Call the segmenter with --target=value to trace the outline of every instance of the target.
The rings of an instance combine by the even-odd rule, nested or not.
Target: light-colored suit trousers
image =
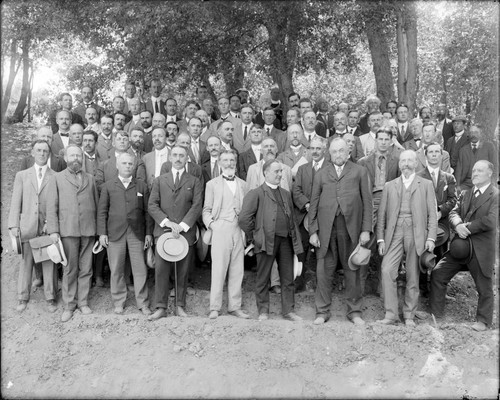
[[[241,309],[242,295],[242,284],[244,272],[244,248],[242,232],[238,225],[238,219],[236,218],[231,222],[222,219],[214,221],[211,225],[211,229],[213,230],[211,251],[212,263],[210,301],[210,311],[220,311],[222,304],[223,290],[226,274],[228,282],[227,286],[228,296],[228,312],[235,311]]]

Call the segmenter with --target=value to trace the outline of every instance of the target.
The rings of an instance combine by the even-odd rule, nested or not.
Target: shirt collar
[[[46,163],[44,166],[40,166],[35,163],[34,166],[35,170],[37,174],[38,177],[38,173],[41,167],[42,170],[42,175],[44,175],[47,170],[48,166]]]
[[[435,168],[431,167],[426,161],[427,168],[430,174],[431,174],[431,176],[433,171],[436,175],[436,177],[438,176],[440,168],[438,167]]]
[[[136,122],[140,120],[140,114],[136,114],[138,115],[133,115],[132,118],[133,121]]]
[[[401,176],[403,184],[405,184],[405,187],[408,183],[410,186],[414,179],[416,174],[414,172],[406,179],[404,175],[402,174]]]
[[[473,190],[473,194],[476,190],[478,190],[482,193],[480,194],[484,194],[484,193],[490,185],[490,183],[487,183],[487,184],[480,188],[479,188],[476,186],[474,186]]]
[[[321,168],[325,159],[325,157],[324,157],[319,161],[317,162],[318,168]],[[312,163],[313,167],[317,164],[316,163],[313,159]]]
[[[92,155],[90,155],[86,152],[84,152],[84,153],[87,158],[94,159],[96,158],[96,154],[95,153]]]
[[[179,178],[182,177],[183,173],[185,172],[185,168],[183,168],[179,170],[175,168],[172,166],[171,172],[172,172],[174,179],[175,180],[177,173],[178,171],[179,173]]]
[[[159,150],[158,151],[155,147],[155,154],[159,155],[163,155],[168,154],[169,149],[166,145],[163,149]]]
[[[460,137],[464,134],[464,130],[463,130],[459,132],[457,132],[455,133],[455,137]]]
[[[272,184],[266,181],[265,183],[272,189],[276,189],[280,186],[278,185]]]
[[[125,185],[127,183],[131,183],[132,177],[131,175],[129,178],[125,178],[119,175],[118,176],[121,182]]]

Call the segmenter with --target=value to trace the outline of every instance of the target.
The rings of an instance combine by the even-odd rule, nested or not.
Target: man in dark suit
[[[123,129],[125,131],[128,133],[135,127],[139,126],[142,127],[141,114],[141,104],[139,99],[138,98],[134,98],[130,100],[129,105],[132,118],[128,123],[126,123]]]
[[[57,122],[57,115],[58,111],[62,110],[69,111],[71,119],[71,124],[78,123],[84,126],[84,120],[79,114],[72,112],[72,96],[68,93],[62,93],[60,96],[60,103],[61,109],[58,109],[51,112],[47,125],[50,125],[53,133],[57,133],[59,128]]]
[[[437,108],[436,113],[437,126],[436,128],[438,133],[440,133],[443,139],[443,146],[445,146],[448,140],[454,135],[454,131],[453,127],[452,120],[448,119],[448,110],[445,104],[439,104]]]
[[[207,143],[207,151],[211,157],[202,164],[202,168],[203,180],[205,185],[212,179],[220,175],[222,170],[219,164],[220,144],[220,138],[216,136],[209,136]]]
[[[330,144],[335,137],[343,138],[345,134],[349,134],[349,130],[347,128],[348,119],[346,115],[342,112],[337,112],[333,117],[333,122],[334,128],[331,132],[329,139]],[[364,156],[363,149],[360,139],[356,136],[354,136],[355,144],[350,154],[353,161],[355,162]]]
[[[483,331],[492,324],[494,303],[493,284],[493,267],[495,263],[495,253],[494,249],[498,247],[498,239],[496,235],[498,220],[498,189],[491,184],[494,168],[491,162],[485,160],[481,160],[476,162],[473,168],[472,178],[473,188],[464,192],[449,216],[450,225],[461,239],[469,238],[472,244],[471,254],[465,259],[457,259],[451,252],[447,252],[431,273],[431,281],[430,304],[431,312],[437,317],[442,317],[444,313],[446,290],[447,285],[458,272],[464,270],[469,270],[475,282],[479,296],[476,316],[477,322],[471,327],[477,331]]]
[[[66,164],[63,158],[52,153],[51,151],[48,159],[47,166],[55,172],[60,172],[66,168]],[[53,134],[51,128],[47,126],[42,126],[37,132],[35,140],[44,140],[51,146],[53,138]],[[35,162],[35,158],[31,155],[30,155],[22,159],[21,164],[20,171],[25,170],[33,166]]]
[[[381,269],[382,273],[382,286],[384,297],[385,317],[377,322],[386,325],[395,323],[399,318],[397,284],[396,280],[401,262],[404,257],[406,268],[406,287],[403,311],[406,327],[415,327],[414,319],[419,297],[419,257],[426,251],[433,253],[437,232],[437,217],[435,193],[432,183],[415,174],[416,162],[416,153],[411,150],[404,150],[399,156],[399,165],[402,176],[385,184],[378,212],[376,232],[378,251],[383,258]]]
[[[398,103],[394,100],[389,100],[386,104],[385,111],[389,112],[393,118],[396,114],[396,111]]]
[[[359,111],[357,110],[352,110],[348,112],[347,120],[348,122],[347,127],[347,131],[354,136],[357,137],[361,136],[363,133],[360,128],[358,124],[359,120]]]
[[[369,95],[366,99],[365,103],[366,113],[360,118],[359,122],[359,126],[361,131],[361,135],[366,134],[370,131],[370,127],[368,123],[368,120],[371,114],[375,113],[379,113],[381,112],[380,108],[381,102],[377,96],[373,95]]]
[[[155,264],[155,286],[156,310],[148,319],[155,320],[167,316],[167,309],[169,294],[168,286],[171,268],[177,268],[178,304],[177,315],[183,317],[188,316],[184,310],[187,286],[190,255],[193,251],[196,230],[194,226],[197,220],[201,216],[203,199],[203,186],[200,180],[187,173],[185,167],[187,160],[187,150],[180,146],[175,146],[170,153],[171,170],[155,179],[151,192],[148,205],[148,212],[155,221],[154,235],[155,243],[167,227],[171,229],[174,235],[183,235],[187,241],[189,246],[188,254],[174,266],[174,263],[164,260],[156,249]]]
[[[408,107],[404,104],[399,104],[396,110],[397,134],[397,138],[398,142],[402,145],[413,138],[413,136],[409,126],[409,111]]]
[[[82,104],[75,108],[74,112],[80,115],[85,122],[85,117],[86,109],[90,107],[95,108],[97,115],[97,120],[100,120],[103,115],[105,114],[105,110],[100,106],[96,104],[93,100],[94,96],[94,90],[89,86],[87,85],[82,87],[81,92],[82,100]]]
[[[241,154],[240,155],[238,160],[239,162],[239,177],[244,180],[246,180],[249,167],[254,164],[261,160],[262,156],[261,149],[261,145],[263,138],[263,131],[259,124],[254,124],[250,130],[250,138],[251,144],[249,149]]]
[[[15,177],[9,214],[8,225],[9,229],[14,236],[20,236],[21,240],[23,262],[19,266],[17,291],[18,301],[17,311],[21,312],[25,310],[30,297],[30,292],[34,260],[29,240],[46,233],[46,214],[48,191],[48,182],[55,173],[46,165],[50,155],[50,148],[47,142],[43,140],[37,140],[33,143],[31,153],[35,164],[17,173]],[[56,312],[57,276],[57,271],[52,261],[48,260],[41,263],[40,268],[40,284],[43,276],[45,298],[46,298],[48,310],[52,312]],[[44,127],[51,133],[50,127]]]
[[[263,133],[263,138],[269,137],[275,140],[278,146],[278,153],[285,151],[287,142],[287,136],[286,132],[281,130],[275,126],[276,116],[276,110],[271,107],[267,107],[262,111],[263,117],[263,123],[262,127]],[[300,117],[299,111],[294,109],[294,110],[299,116],[297,119],[298,121]],[[257,121],[256,123],[258,126],[259,124]]]
[[[339,261],[344,268],[344,274],[346,286],[347,316],[354,324],[363,326],[364,322],[361,317],[362,295],[359,270],[354,271],[348,268],[348,259],[358,242],[363,245],[369,241],[372,228],[372,201],[366,169],[348,160],[349,154],[347,144],[342,138],[336,138],[331,142],[329,150],[332,162],[315,175],[313,185],[309,210],[309,224],[310,244],[316,247],[317,267],[316,313],[315,324],[323,324],[330,318],[330,310],[333,274]],[[333,254],[333,264],[325,263],[325,256]]]
[[[303,252],[299,228],[294,216],[294,208],[291,193],[280,188],[282,170],[282,164],[276,160],[269,160],[264,163],[263,169],[265,181],[262,185],[251,191],[245,196],[239,218],[239,226],[246,234],[249,242],[253,242],[257,260],[256,297],[260,321],[269,319],[269,284],[273,262],[277,259],[281,288],[282,310],[283,317],[292,321],[299,321],[303,319],[294,312],[294,292],[293,261],[294,253],[301,256]]]
[[[452,123],[453,125],[454,135],[449,138],[444,144],[445,150],[449,153],[450,157],[450,164],[452,169],[456,170],[459,154],[460,149],[470,143],[470,139],[468,134],[465,130],[465,125],[467,121],[466,116],[458,116],[453,118]]]
[[[187,161],[184,168],[187,173],[199,179],[203,184],[203,175],[201,166],[193,162]],[[180,133],[177,138],[176,145],[185,148],[188,154],[191,147],[191,136],[187,133]],[[161,168],[160,175],[170,172],[172,168],[172,164],[170,160],[164,162]]]
[[[143,159],[146,154],[147,154],[144,150],[144,136],[145,134],[143,129],[137,127],[131,130],[129,137],[130,145],[128,152],[136,157],[136,158]]]
[[[56,120],[59,128],[58,132],[54,135],[52,141],[51,146],[51,150],[53,154],[58,156],[62,156],[62,151],[68,146],[69,142],[69,129],[71,125],[71,116],[69,112],[64,110],[59,110],[57,114]]]
[[[177,101],[173,98],[168,98],[165,103],[165,108],[166,112],[165,117],[165,124],[169,122],[177,122],[182,120],[178,117],[177,112],[178,111],[177,106],[178,108]]]
[[[460,148],[456,167],[454,173],[459,190],[471,189],[472,185],[472,170],[475,163],[479,160],[487,160],[493,164],[493,180],[498,176],[498,160],[497,162],[498,153],[495,145],[491,142],[484,141],[481,125],[472,125],[469,130],[469,137],[470,143]]]
[[[327,133],[325,125],[320,121],[316,117],[316,113],[313,111],[312,102],[310,99],[304,98],[299,100],[299,107],[302,119],[301,124],[304,130],[305,137],[309,140],[309,136],[314,132],[320,136],[327,137]],[[312,111],[315,117],[307,114]]]
[[[209,155],[206,151],[206,143],[200,139],[202,128],[202,123],[201,119],[195,116],[190,119],[187,128],[187,132],[191,138],[191,143],[190,147],[188,151],[189,159],[194,163],[200,165],[207,160]]]
[[[115,134],[116,132],[124,130],[125,125],[131,120],[131,116],[127,121],[127,116],[123,113],[116,113],[112,116],[113,120],[113,124],[112,133]],[[102,122],[102,117],[101,120]]]
[[[327,137],[331,136],[335,133],[334,120],[334,113],[329,111],[329,107],[328,103],[325,99],[321,98],[317,100],[318,109],[317,116],[317,120],[322,122],[325,126],[327,130]]]
[[[309,149],[311,153],[312,161],[299,167],[292,187],[292,192],[295,209],[296,218],[299,225],[305,257],[302,274],[296,280],[296,286],[299,290],[305,288],[309,291],[314,291],[316,287],[316,255],[309,243],[309,234],[306,228],[308,224],[308,213],[310,205],[314,176],[321,170],[326,167],[329,163],[325,158],[326,149],[328,141],[320,136],[316,136],[311,142]]]
[[[92,310],[88,307],[88,297],[92,275],[92,247],[94,243],[96,232],[96,215],[98,195],[93,175],[81,171],[83,155],[82,149],[71,143],[65,151],[65,159],[68,166],[66,170],[54,175],[48,185],[47,210],[47,232],[56,243],[60,238],[68,261],[64,269],[62,285],[62,295],[64,307],[64,311],[61,317],[62,322],[68,321],[73,315],[74,310],[78,306],[83,314],[91,314]]]
[[[104,115],[100,121],[101,132],[99,133],[96,145],[96,151],[101,161],[104,161],[108,159],[113,148],[113,137],[112,133],[113,127],[113,117],[108,115]]]
[[[433,123],[429,122],[424,122],[422,129],[422,140],[420,148],[416,152],[417,158],[417,162],[416,173],[426,168],[427,164],[427,158],[425,154],[425,150],[428,145],[432,143],[438,142],[438,134]],[[442,149],[442,153],[440,159],[441,163],[439,167],[443,171],[449,173],[451,172],[450,165],[450,158],[449,153]]]
[[[106,182],[101,191],[97,215],[97,231],[101,245],[107,249],[111,275],[111,292],[116,314],[122,314],[127,296],[127,289],[124,274],[125,259],[127,254],[130,258],[137,306],[144,315],[150,315],[147,281],[147,268],[144,261],[144,250],[152,245],[153,222],[147,211],[149,196],[149,191],[146,183],[131,177],[135,161],[134,156],[128,153],[121,153],[118,157],[117,162],[118,176],[113,180]]]
[[[145,104],[145,110],[149,111],[152,115],[156,113],[160,113],[166,116],[167,114],[165,107],[165,101],[161,100],[162,86],[160,80],[156,79],[152,79],[150,83],[150,96],[147,100]]]
[[[89,173],[95,177],[98,167],[101,161],[99,156],[96,151],[96,143],[98,139],[98,134],[91,130],[83,132],[82,147],[83,150],[82,171]]]

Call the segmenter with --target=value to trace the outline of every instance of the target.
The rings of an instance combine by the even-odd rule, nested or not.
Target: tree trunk
[[[224,80],[226,87],[226,94],[228,97],[234,94],[239,87],[240,89],[243,85],[244,73],[244,69],[241,63],[241,59],[236,62],[237,58],[235,57],[232,62],[228,63],[228,67],[223,73]]]
[[[403,2],[397,11],[397,37],[398,59],[398,100],[407,104],[409,109],[410,116],[414,115],[416,108],[416,91],[418,64],[417,61],[417,20],[416,7],[413,2]]]
[[[33,62],[29,63],[32,64],[30,65],[31,71],[29,79],[29,90],[28,97],[27,110],[28,122],[32,121],[31,105],[32,99],[33,86],[34,74],[34,69]]]
[[[1,120],[4,121],[5,116],[10,100],[13,86],[19,67],[16,70],[16,62],[18,58],[17,49],[17,40],[13,39],[11,42],[10,51],[10,63],[9,74],[2,101],[1,114]]]
[[[382,105],[382,109],[385,109],[385,104],[389,101],[395,99],[394,90],[394,85],[390,62],[389,49],[386,36],[382,28],[379,20],[372,17],[372,15],[367,15],[365,22],[367,39],[371,55],[377,90],[377,96],[381,101]]]
[[[26,107],[29,90],[30,62],[29,55],[30,39],[23,39],[22,49],[23,75],[21,94],[20,98],[12,118],[13,123],[18,122],[22,122],[24,118],[24,111]]]
[[[484,89],[476,109],[473,116],[473,122],[480,123],[483,127],[483,134],[491,141],[494,137],[495,128],[497,128],[499,116],[499,98],[498,100],[499,93],[498,80],[496,79],[488,84],[483,86]]]

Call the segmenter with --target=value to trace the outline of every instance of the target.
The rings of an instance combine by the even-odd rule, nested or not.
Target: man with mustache
[[[222,172],[221,166],[219,164],[219,159],[221,143],[220,138],[216,136],[210,136],[207,141],[206,148],[210,158],[205,161],[202,165],[203,181],[204,179],[205,184],[212,179],[218,177]]]
[[[287,132],[287,149],[277,156],[277,160],[291,168],[292,174],[292,178],[295,178],[298,169],[301,165],[305,164],[311,160],[310,152],[304,144],[304,136],[302,127],[298,124],[293,124],[288,127]]]
[[[108,115],[104,115],[101,119],[101,132],[99,133],[96,145],[96,151],[100,159],[103,161],[107,160],[113,148],[113,130],[116,128],[113,128],[113,117]],[[117,113],[114,118],[114,119],[118,121],[117,127],[124,127],[119,116],[125,116]]]
[[[102,107],[98,105],[93,101],[94,95],[93,88],[88,85],[82,86],[81,92],[82,102],[79,106],[75,108],[74,112],[78,114],[85,120],[86,109],[90,107],[94,108],[96,111],[96,120],[100,120],[103,115],[105,115],[105,111]]]
[[[379,254],[384,257],[381,265],[382,283],[384,298],[385,315],[383,319],[376,322],[387,325],[392,324],[399,320],[397,283],[398,269],[405,255],[406,269],[406,288],[403,311],[406,326],[411,328],[415,327],[414,319],[418,304],[419,294],[419,258],[424,251],[433,252],[437,233],[437,208],[434,187],[432,182],[415,174],[417,159],[414,150],[404,150],[399,157],[399,167],[401,171],[401,176],[385,184],[378,212],[376,229]]]
[[[258,124],[253,124],[249,134],[250,138],[251,145],[249,149],[241,154],[238,159],[239,165],[239,175],[242,179],[246,180],[248,170],[251,165],[256,163],[261,160],[263,156],[261,152],[261,145],[263,138],[263,132],[262,127]]]
[[[437,119],[436,131],[442,136],[443,140],[443,146],[447,144],[448,139],[454,135],[454,130],[452,120],[448,118],[448,110],[445,104],[439,104],[436,111],[436,121]]]
[[[57,156],[61,156],[63,150],[68,146],[69,142],[69,130],[71,123],[71,115],[68,111],[64,110],[60,110],[56,116],[56,121],[59,129],[58,129],[57,133],[53,135],[51,146],[51,150],[53,154]]]
[[[144,155],[143,159],[146,170],[147,182],[149,189],[151,187],[155,178],[159,176],[163,164],[168,161],[169,157],[169,149],[166,145],[166,132],[164,128],[157,127],[153,131],[152,138],[154,149],[153,151]]]
[[[368,122],[369,132],[360,136],[359,139],[360,139],[364,155],[367,156],[371,154],[376,148],[376,134],[377,130],[381,127],[383,119],[382,114],[378,111],[369,115]]]
[[[337,112],[333,117],[333,121],[334,131],[333,135],[329,138],[329,142],[336,137],[344,138],[345,135],[350,133],[347,129],[348,119],[345,113],[341,112]],[[365,156],[364,155],[363,148],[359,137],[354,136],[355,145],[350,152],[351,160],[355,162]]]
[[[242,286],[244,267],[244,245],[242,231],[238,224],[238,217],[243,203],[243,199],[247,192],[247,186],[246,182],[235,176],[236,171],[237,153],[232,150],[223,150],[218,157],[218,163],[223,173],[209,181],[206,186],[205,201],[202,214],[205,226],[212,231],[211,248],[212,265],[210,297],[210,319],[216,319],[219,315],[222,306],[223,288],[227,275],[228,283],[228,310],[229,314],[245,319],[250,317],[241,309],[242,293]]]
[[[153,128],[152,123],[152,115],[150,111],[145,110],[140,113],[140,126],[143,130],[144,134],[144,152],[148,153],[153,150],[152,132]]]
[[[68,93],[62,93],[60,96],[60,102],[61,110],[69,111],[71,119],[71,123],[79,123],[83,125],[84,121],[80,115],[72,111],[72,96]],[[47,125],[50,125],[54,134],[58,132],[57,118],[57,114],[59,110],[54,110],[50,115]]]
[[[111,117],[112,119],[112,124],[113,128],[112,129],[112,133],[114,134],[118,131],[124,130],[124,128],[127,122],[125,113],[116,113]],[[102,117],[101,119],[101,126],[102,124]]]
[[[96,151],[96,143],[98,139],[98,135],[96,132],[89,130],[91,131],[84,131],[82,135],[82,146],[83,152],[82,170],[89,173],[95,177],[96,172],[99,165],[101,161]]]
[[[96,215],[98,195],[94,177],[82,171],[83,152],[81,148],[71,143],[65,151],[65,158],[67,165],[67,169],[55,175],[48,184],[47,208],[47,230],[55,244],[60,238],[68,261],[63,271],[62,292],[64,310],[60,321],[65,322],[71,319],[77,306],[84,315],[93,313],[88,304],[88,297],[92,275],[92,247],[94,243],[96,232]]]
[[[144,151],[144,132],[141,128],[137,127],[130,132],[130,146],[128,152],[134,156],[139,159],[143,159],[146,154]]]

